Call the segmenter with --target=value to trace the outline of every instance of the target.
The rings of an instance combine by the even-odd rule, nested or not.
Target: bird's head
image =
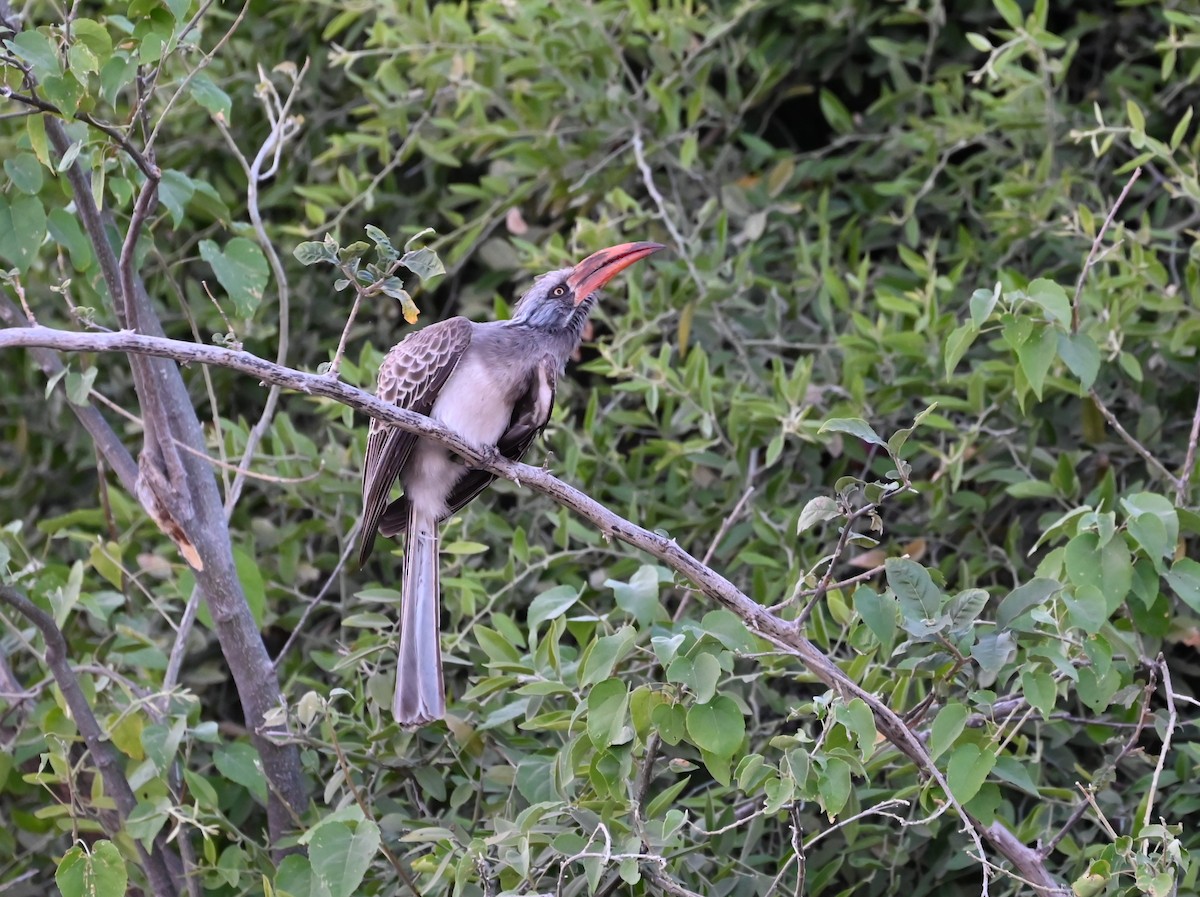
[[[521,297],[514,310],[513,321],[549,331],[569,330],[580,331],[600,289],[617,274],[634,263],[664,248],[662,244],[650,242],[634,242],[615,246],[595,252],[573,267],[556,270],[539,276],[529,290]]]

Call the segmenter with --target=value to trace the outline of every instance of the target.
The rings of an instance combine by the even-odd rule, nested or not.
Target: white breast
[[[461,436],[469,443],[479,446],[494,445],[508,426],[513,410],[507,396],[496,386],[496,375],[477,359],[468,355],[446,382],[429,415]],[[434,443],[423,439],[418,441],[401,477],[405,494],[416,507],[425,509],[438,520],[445,515],[447,498],[454,485],[467,469],[452,459],[449,451]]]

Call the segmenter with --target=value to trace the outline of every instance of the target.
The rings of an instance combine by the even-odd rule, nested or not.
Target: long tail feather
[[[440,645],[440,611],[439,526],[436,520],[418,514],[410,505],[406,541],[400,636],[396,685],[392,709],[396,721],[406,727],[417,727],[443,717],[446,711]]]

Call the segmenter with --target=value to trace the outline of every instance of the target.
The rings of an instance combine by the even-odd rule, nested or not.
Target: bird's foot
[[[480,458],[481,463],[480,468],[488,467],[501,461],[505,458],[495,445],[483,445],[476,448]]]

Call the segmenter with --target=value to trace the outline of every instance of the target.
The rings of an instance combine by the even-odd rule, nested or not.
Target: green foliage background
[[[251,159],[271,131],[255,87],[265,77],[282,93],[307,59],[290,113],[303,117],[257,201],[290,283],[290,365],[312,370],[331,357],[351,302],[328,268],[300,266],[291,249],[328,233],[348,245],[373,223],[398,243],[429,226],[448,275],[408,286],[425,319],[501,316],[532,275],[624,239],[658,239],[672,247],[610,288],[535,458],[618,513],[671,536],[768,606],[819,584],[846,516],[899,480],[912,484],[856,524],[836,579],[891,561],[868,580],[825,593],[805,623],[805,633],[923,734],[957,797],[986,825],[999,822],[1032,848],[1052,842],[1088,788],[1096,801],[1046,855],[1050,872],[1087,893],[1188,893],[1196,888],[1195,646],[1200,602],[1200,489],[1184,469],[1200,386],[1196,251],[1200,14],[1177,3],[696,2],[256,3],[202,73],[184,81],[240,12],[216,4],[184,35],[196,3],[81,4],[69,35],[55,6],[31,1],[0,75],[13,90],[31,65],[44,101],[122,125],[131,119],[137,66],[169,51],[149,106],[165,183],[139,262],[170,336],[229,334],[252,352],[274,358],[280,330],[278,288],[250,226],[245,174],[212,117]],[[53,390],[28,356],[5,355],[0,407],[0,574],[57,614],[88,692],[136,787],[140,814],[95,860],[141,879],[133,841],[176,827],[205,893],[401,894],[397,858],[424,894],[591,893],[814,894],[979,893],[980,870],[941,791],[884,741],[862,702],[845,701],[652,561],[592,530],[549,501],[503,482],[447,526],[443,580],[449,724],[403,734],[388,719],[400,557],[381,550],[362,572],[337,565],[351,546],[366,422],[327,400],[285,395],[254,469],[275,479],[251,481],[232,518],[240,576],[273,654],[304,621],[280,668],[314,803],[301,824],[308,853],[273,863],[263,826],[264,787],[220,653],[201,615],[177,691],[161,694],[162,675],[192,578],[175,550],[112,480],[99,489],[95,453],[68,409],[92,388],[137,413],[120,357],[76,357]],[[105,797],[71,766],[90,767],[25,623],[4,609],[0,648],[13,682],[0,704],[0,884],[38,894],[98,836]],[[76,328],[67,299],[98,325],[118,326],[36,114],[0,100],[0,259],[42,323]],[[266,395],[257,383],[217,369],[187,372],[215,456],[236,463]],[[127,220],[139,172],[109,136],[73,120],[77,151],[119,223]],[[399,303],[381,296],[354,325],[344,379],[369,388],[382,353],[406,331]],[[1077,278],[1106,216],[1137,166],[1142,172],[1114,219],[1072,314]],[[1167,470],[1150,465],[1102,416],[1101,403]],[[893,797],[911,802],[852,822],[849,818]],[[933,405],[902,446],[882,444]],[[132,447],[139,426],[106,411]],[[1002,875],[991,893],[1026,892]]]

